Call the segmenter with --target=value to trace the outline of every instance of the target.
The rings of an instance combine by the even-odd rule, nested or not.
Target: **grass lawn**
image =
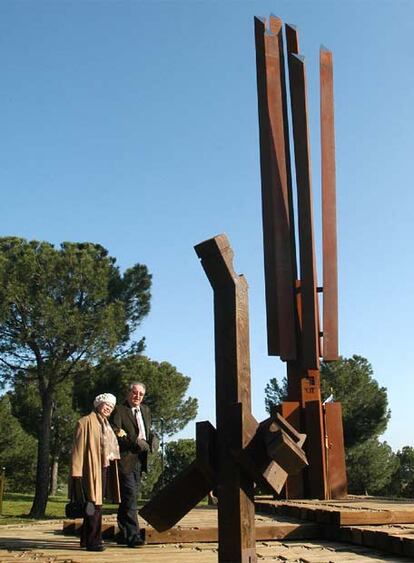
[[[3,509],[0,518],[0,525],[20,523],[28,523],[34,521],[26,515],[28,515],[33,501],[33,494],[9,493],[5,493],[3,500]],[[64,494],[57,496],[49,497],[45,515],[45,519],[61,519],[65,518],[65,506],[68,501]],[[105,504],[103,511],[104,514],[112,514],[117,512],[117,505],[113,505]]]

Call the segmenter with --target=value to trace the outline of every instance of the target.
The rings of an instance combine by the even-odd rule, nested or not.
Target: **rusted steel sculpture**
[[[253,483],[260,483],[277,494],[281,492],[288,476],[301,470],[308,463],[302,448],[306,436],[298,432],[279,414],[258,424],[251,412],[248,301],[246,280],[233,271],[233,253],[226,235],[220,235],[195,246],[197,253],[214,292],[216,387],[216,429],[208,422],[197,423],[196,443],[196,460],[140,510],[140,514],[158,531],[163,531],[174,525],[214,487],[218,500],[219,563],[239,562],[252,563],[256,561]]]
[[[286,484],[287,496],[340,497],[346,492],[340,404],[322,406],[320,390],[320,356],[327,360],[337,358],[337,296],[332,65],[330,52],[321,50],[321,122],[324,213],[324,271],[323,348],[320,333],[315,259],[305,70],[303,58],[298,55],[298,38],[295,29],[288,26],[286,31],[297,192],[300,278],[297,271],[292,179],[282,23],[278,18],[270,17],[268,30],[264,21],[255,18],[260,138],[267,319],[269,355],[278,355],[287,363],[289,400],[283,403],[280,412],[259,424],[251,412],[248,303],[246,279],[233,271],[233,253],[226,235],[220,235],[197,245],[195,249],[214,292],[216,391],[216,428],[208,422],[196,423],[196,460],[142,508],[139,513],[159,532],[169,529],[214,488],[218,501],[219,563],[256,563],[253,484],[258,483],[279,495]],[[307,457],[302,449],[307,435]]]
[[[288,400],[281,405],[281,413],[296,429],[306,432],[308,438],[305,446],[310,466],[299,475],[288,479],[286,495],[291,498],[341,498],[346,496],[346,480],[341,411],[340,403],[322,405],[320,389],[320,357],[326,361],[338,359],[338,325],[335,170],[332,54],[324,48],[320,52],[323,248],[323,333],[320,329],[318,291],[315,256],[306,76],[304,59],[299,53],[298,33],[294,27],[285,25],[286,49],[284,45],[282,20],[271,15],[268,22],[255,17],[255,28],[262,190],[262,208],[268,345],[268,354],[278,356],[287,363]],[[295,169],[299,245],[296,240],[295,230],[289,126],[288,121],[288,98],[290,98]],[[284,67],[285,51],[288,64],[288,81]],[[296,263],[298,253],[300,276]]]

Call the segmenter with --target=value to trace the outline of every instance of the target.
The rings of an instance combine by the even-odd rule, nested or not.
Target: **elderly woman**
[[[80,499],[81,494],[88,502],[81,532],[81,546],[90,551],[101,551],[105,550],[102,540],[102,506],[104,497],[110,498],[115,504],[120,502],[117,461],[120,457],[117,439],[107,419],[114,409],[116,402],[115,396],[109,393],[103,393],[96,397],[93,404],[94,410],[88,415],[83,417],[78,421],[72,450],[71,467],[71,478],[70,489],[73,497]]]

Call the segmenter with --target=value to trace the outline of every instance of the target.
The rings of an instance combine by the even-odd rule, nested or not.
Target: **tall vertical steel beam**
[[[295,219],[293,195],[292,180],[292,170],[289,127],[287,91],[285,64],[285,49],[283,35],[283,24],[281,19],[271,14],[269,21],[269,25],[271,33],[276,36],[278,40],[280,69],[280,78],[282,99],[285,151],[287,183],[287,193],[289,209],[290,225],[290,229],[292,272],[293,277],[292,282],[294,285],[298,275],[297,270],[296,239],[295,230]]]
[[[218,558],[219,563],[255,563],[257,559],[255,545],[255,517],[253,480],[242,469],[232,454],[230,449],[241,450],[246,446],[249,434],[246,418],[251,409],[248,299],[248,287],[245,278],[234,271],[233,264],[233,253],[226,235],[220,235],[197,245],[195,249],[214,292],[215,346],[216,380],[217,476],[219,553]]]
[[[299,39],[297,30],[295,26],[289,24],[285,24],[286,39],[287,45],[287,53],[288,61],[289,63],[289,58],[290,54],[299,54]]]
[[[267,322],[268,350],[269,355],[279,355],[283,361],[296,359],[296,335],[294,289],[292,282],[294,278],[291,244],[291,221],[289,204],[288,181],[286,166],[286,146],[281,76],[279,42],[278,37],[266,31],[265,22],[255,17],[255,32],[260,140],[260,154],[262,189],[262,207]]]
[[[291,54],[289,58],[290,80],[290,87],[296,170],[296,179],[298,194],[298,218],[300,249],[301,306],[302,310],[302,338],[303,368],[308,369],[319,369],[319,328],[317,290],[316,268],[313,225],[313,209],[311,179],[310,150],[305,66],[303,56]]]
[[[322,230],[323,252],[323,358],[328,361],[338,359],[338,285],[337,262],[336,194],[335,138],[334,127],[333,71],[332,53],[324,48],[320,48],[320,108],[322,192]]]

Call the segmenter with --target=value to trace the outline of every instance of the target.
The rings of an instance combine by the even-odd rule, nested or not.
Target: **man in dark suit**
[[[124,403],[117,406],[112,415],[111,422],[118,439],[120,448],[119,475],[121,499],[117,516],[120,532],[118,543],[123,543],[131,547],[136,547],[144,543],[140,535],[137,513],[137,501],[140,485],[142,472],[147,471],[148,453],[157,447],[157,440],[151,431],[151,415],[150,410],[147,406],[142,404],[145,394],[145,385],[140,382],[130,383],[128,395]]]

